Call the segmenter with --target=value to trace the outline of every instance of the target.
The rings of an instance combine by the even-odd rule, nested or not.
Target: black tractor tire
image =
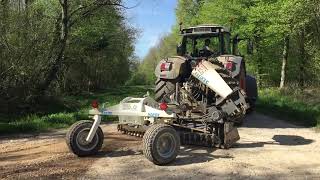
[[[155,86],[156,84],[155,91],[155,100],[158,102],[168,102],[170,101],[170,97],[169,96],[175,92],[176,87],[176,83],[179,82],[179,78],[171,80],[167,79],[163,79],[159,78],[156,81]]]
[[[258,98],[258,89],[256,80],[253,76],[249,75],[246,75],[246,86],[247,102],[249,103],[250,107],[247,111],[247,113],[250,113],[254,111],[256,106],[256,102]]]
[[[103,143],[104,137],[103,131],[102,131],[100,127],[99,126],[94,137],[91,142],[86,142],[85,139],[87,136],[93,124],[93,122],[89,120],[83,120],[73,124],[70,128],[66,136],[66,141],[69,148],[73,153],[80,157],[93,155],[97,153],[101,148]]]
[[[244,63],[242,63],[240,67],[240,72],[238,76],[236,77],[239,81],[239,87],[245,91],[246,91],[246,72]]]
[[[246,92],[246,71],[244,63],[242,63],[240,67],[240,72],[238,76],[236,76],[236,78],[239,82],[239,86],[242,90]],[[245,117],[240,117],[242,118],[237,119],[235,123],[235,125],[239,127],[242,126],[242,125],[244,122]]]
[[[146,131],[146,132],[143,137],[143,152],[146,158],[152,162],[157,165],[164,165],[174,161],[179,152],[180,148],[180,139],[177,132],[176,131],[172,126],[165,124],[156,124],[152,126]]]

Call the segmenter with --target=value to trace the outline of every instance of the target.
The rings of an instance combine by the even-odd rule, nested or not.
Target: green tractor
[[[256,101],[258,97],[256,80],[254,77],[247,74],[245,61],[243,57],[239,55],[237,45],[243,39],[240,39],[236,36],[232,38],[229,29],[218,25],[198,25],[200,26],[191,27],[179,30],[182,37],[181,43],[177,48],[177,56],[166,58],[160,61],[155,71],[156,77],[155,99],[160,102],[166,102],[170,101],[170,95],[175,92],[177,87],[188,81],[192,71],[192,63],[196,63],[198,61],[203,59],[210,60],[214,59],[216,64],[221,65],[229,72],[231,77],[238,80],[238,87],[246,92],[246,101],[250,104],[250,108],[246,112],[250,112],[254,109]],[[252,49],[249,42],[248,50],[252,51]],[[205,101],[212,101],[208,99]],[[205,94],[201,94],[202,97]]]

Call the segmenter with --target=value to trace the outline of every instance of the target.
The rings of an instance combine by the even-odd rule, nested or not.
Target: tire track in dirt
[[[79,172],[83,172],[86,170],[81,164],[89,164],[93,162],[92,158],[86,158],[80,159],[69,153],[64,141],[64,138],[60,136],[46,137],[42,136],[38,137],[10,140],[0,140],[0,179],[15,179],[19,178],[26,179],[32,179],[41,177],[44,178],[62,178],[64,177],[72,179],[76,176],[80,175]]]
[[[182,147],[180,154],[174,163],[164,166],[158,166],[154,165],[145,158],[141,152],[142,148],[142,144],[129,145],[122,148],[118,148],[113,151],[108,153],[102,158],[94,162],[92,166],[87,172],[84,179],[96,178],[101,179],[184,179],[270,179],[320,179],[320,134],[315,132],[313,129],[296,126],[283,121],[259,114],[254,113],[248,116],[244,124],[239,130],[241,139],[232,149],[226,150],[189,146]]]

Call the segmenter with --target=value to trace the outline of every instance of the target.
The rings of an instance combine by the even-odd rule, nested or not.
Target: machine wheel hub
[[[175,151],[176,146],[175,142],[174,137],[172,134],[168,133],[165,133],[160,136],[158,141],[157,144],[157,149],[159,153],[160,156],[164,157],[168,157],[172,156],[172,155]]]
[[[90,129],[88,128],[84,129],[83,129],[77,134],[76,141],[76,142],[79,148],[85,151],[89,151],[93,149],[94,149],[94,148],[97,144],[98,142],[97,135],[95,135],[91,142],[87,141],[86,140],[87,137],[89,133]]]

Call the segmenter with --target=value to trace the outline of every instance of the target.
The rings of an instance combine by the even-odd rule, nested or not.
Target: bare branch
[[[126,9],[132,9],[137,7],[141,4],[142,0],[141,0],[134,5],[129,7],[121,5],[123,6],[120,6]]]
[[[70,13],[69,19],[75,14],[80,11],[86,8],[88,8],[88,6],[80,6],[76,9],[74,10]]]
[[[8,69],[1,72],[0,77],[1,77],[11,70],[12,69],[15,67],[13,65],[8,68]]]
[[[80,19],[88,17],[96,11],[105,6],[117,6],[126,9],[131,9],[136,7],[140,5],[141,4],[141,0],[136,4],[134,6],[128,7],[120,3],[122,2],[118,0],[113,1],[109,0],[97,0],[95,1],[89,5],[85,6],[81,6],[76,9],[70,13],[69,20],[75,15],[78,13],[80,14],[79,17],[71,21],[70,22],[69,27],[70,27],[79,21]]]
[[[14,51],[12,50],[16,51],[16,49],[13,49],[16,47],[11,46],[8,41],[7,38],[2,35],[0,35],[1,43],[2,44],[5,46],[6,46],[6,47],[9,51],[11,53]]]

